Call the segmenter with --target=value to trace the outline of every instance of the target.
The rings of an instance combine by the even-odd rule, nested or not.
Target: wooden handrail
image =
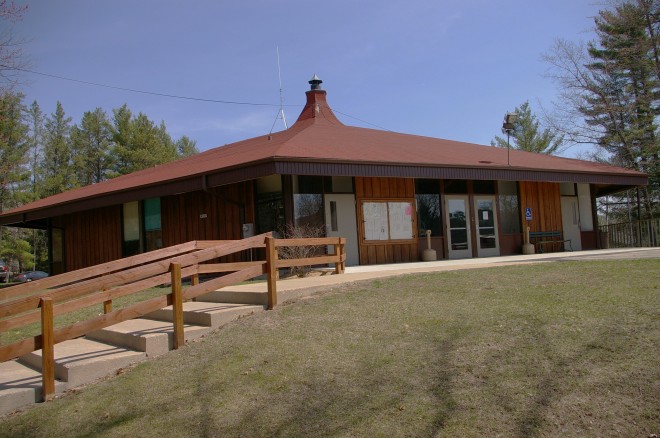
[[[0,290],[0,302],[14,298],[24,296],[44,290],[104,275],[158,260],[165,259],[197,249],[197,242],[193,241],[149,252],[112,261],[90,267],[68,272],[6,288]]]
[[[237,241],[207,241],[191,242],[136,256],[38,280],[27,284],[4,289],[0,301],[0,333],[41,321],[41,334],[0,347],[0,363],[39,349],[45,350],[42,355],[43,393],[46,399],[54,395],[54,368],[53,345],[123,321],[140,317],[169,305],[174,305],[175,349],[184,344],[182,303],[217,289],[266,274],[268,286],[268,308],[272,310],[277,304],[276,284],[278,268],[318,264],[335,263],[337,273],[342,272],[346,257],[343,238],[275,239],[268,233]],[[334,247],[335,254],[299,259],[279,260],[277,249],[282,246],[311,246],[328,245]],[[168,293],[113,311],[112,300],[170,282],[172,290]],[[53,327],[53,317],[99,304],[103,305],[103,315],[57,328]],[[249,262],[216,263],[202,264],[232,254],[252,248],[266,248],[266,260]],[[198,277],[199,273],[224,273],[228,274],[199,284]],[[181,278],[198,279],[184,291],[181,286]]]

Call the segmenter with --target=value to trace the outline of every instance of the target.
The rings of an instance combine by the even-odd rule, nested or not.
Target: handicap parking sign
[[[527,207],[526,209],[525,207],[525,215],[526,221],[531,221],[532,219],[532,209],[531,207]]]

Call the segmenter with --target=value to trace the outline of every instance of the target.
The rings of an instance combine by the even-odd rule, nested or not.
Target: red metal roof
[[[603,175],[611,178],[614,185],[617,178],[622,178],[619,184],[647,185],[647,176],[640,172],[599,163],[526,152],[512,149],[510,153],[510,167],[507,163],[507,149],[393,132],[347,126],[341,123],[327,104],[325,91],[318,89],[307,92],[307,102],[295,124],[285,131],[262,136],[215,148],[190,157],[59,194],[30,203],[0,215],[0,223],[14,223],[16,215],[120,193],[125,193],[165,184],[171,185],[170,194],[176,193],[177,182],[200,176],[232,171],[266,162],[340,163],[355,165],[372,165],[402,167],[489,169],[502,172],[498,178],[509,179],[512,171],[523,172],[559,173],[571,182],[570,174],[580,175],[579,182],[602,182]],[[180,191],[186,191],[183,184]]]

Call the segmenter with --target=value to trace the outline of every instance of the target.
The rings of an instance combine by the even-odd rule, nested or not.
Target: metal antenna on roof
[[[280,108],[278,114],[271,128],[270,134],[273,131],[275,124],[280,117],[283,122],[285,129],[289,129],[288,128],[283,108],[283,94],[282,85],[281,72],[280,63],[279,48],[280,47],[276,46],[277,57],[278,71],[279,86]]]

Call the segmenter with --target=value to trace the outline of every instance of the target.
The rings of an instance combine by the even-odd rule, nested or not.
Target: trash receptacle
[[[600,231],[599,234],[600,244],[600,248],[603,249],[608,249],[609,247],[609,232],[607,231]]]

